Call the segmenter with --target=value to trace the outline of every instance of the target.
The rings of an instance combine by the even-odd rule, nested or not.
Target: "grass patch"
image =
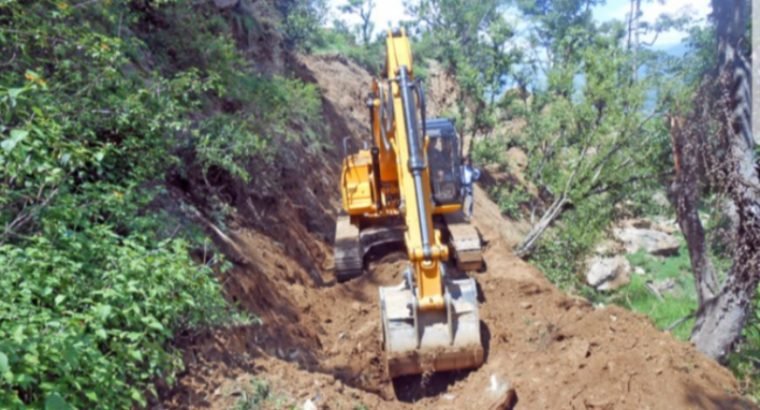
[[[239,410],[279,409],[294,409],[299,408],[290,400],[284,396],[277,393],[273,392],[271,387],[267,381],[262,379],[255,378],[250,381],[249,385],[242,388],[241,396],[236,403],[234,409]]]
[[[689,255],[682,237],[678,255],[665,258],[652,256],[643,251],[628,255],[628,259],[634,269],[643,268],[646,272],[643,276],[633,273],[629,284],[609,295],[600,297],[598,293],[590,295],[592,300],[605,303],[614,303],[633,311],[647,315],[659,329],[664,330],[697,309],[697,301],[694,278],[691,271]],[[743,338],[737,351],[729,355],[728,366],[736,376],[746,397],[756,403],[760,403],[760,325],[760,307],[755,307],[753,314],[745,328]],[[679,324],[670,331],[679,340],[688,341],[694,322],[693,318]],[[674,286],[669,290],[662,293],[662,299],[658,298],[652,291],[647,288],[647,283],[663,283],[671,280]],[[712,255],[712,259],[720,271],[725,271],[731,261]]]
[[[678,255],[666,258],[653,256],[641,250],[634,254],[627,256],[634,270],[642,267],[645,271],[644,275],[633,273],[629,284],[605,298],[607,303],[614,303],[636,312],[647,315],[659,329],[664,330],[678,321],[691,314],[697,308],[697,301],[693,275],[690,270],[690,263],[687,249],[683,241]],[[688,340],[693,324],[693,318],[679,324],[670,331],[678,340]],[[659,296],[649,287],[661,287],[666,283],[672,284],[669,288],[661,291]]]

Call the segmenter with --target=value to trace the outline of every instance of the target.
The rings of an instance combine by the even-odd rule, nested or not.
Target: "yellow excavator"
[[[421,81],[415,80],[409,39],[403,29],[388,30],[386,41],[387,57],[384,77],[373,81],[367,104],[370,111],[372,143],[352,153],[347,152],[349,139],[344,140],[344,156],[340,183],[344,213],[337,218],[335,245],[335,275],[340,282],[362,275],[366,256],[390,243],[399,242],[405,245],[409,262],[399,286],[380,287],[382,334],[389,377],[479,367],[485,358],[481,340],[476,281],[465,274],[482,266],[481,241],[477,231],[462,215],[459,141],[453,122],[443,118],[427,120],[425,109],[425,97]]]

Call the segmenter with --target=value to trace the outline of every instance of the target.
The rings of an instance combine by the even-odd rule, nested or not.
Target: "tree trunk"
[[[746,274],[750,272],[736,272],[732,270],[727,283],[718,295],[701,306],[698,311],[694,328],[690,339],[700,351],[710,357],[722,362],[732,350],[736,342],[740,337],[750,312],[750,308],[757,289],[757,280],[747,280]],[[757,273],[757,267],[742,270],[752,270]]]
[[[531,230],[517,247],[516,246],[515,254],[522,258],[530,255],[534,249],[537,242],[546,230],[561,214],[568,201],[567,195],[563,193],[560,197],[556,199],[543,215],[539,222],[533,226]]]
[[[718,360],[723,360],[732,349],[739,338],[750,312],[760,279],[760,187],[754,159],[754,142],[742,129],[746,124],[741,118],[744,102],[729,97],[724,112],[729,116],[730,122],[725,124],[721,133],[727,140],[727,155],[718,168],[719,177],[725,178],[726,188],[737,209],[739,220],[737,236],[738,240],[732,266],[725,284],[717,296],[700,306],[691,339],[700,351]],[[732,80],[724,80],[724,89],[733,84],[738,76],[732,76]]]
[[[670,130],[676,177],[671,189],[675,198],[673,200],[677,215],[678,223],[687,243],[692,271],[694,275],[698,301],[698,306],[702,306],[706,301],[714,297],[719,288],[714,268],[707,253],[705,234],[698,212],[700,197],[700,171],[699,156],[700,145],[694,139],[699,139],[702,130],[697,129],[699,121],[692,117],[684,128],[684,118],[678,117],[669,117]],[[694,117],[700,116],[702,110],[696,109]]]
[[[554,201],[543,215],[537,224],[534,225],[531,230],[515,249],[515,254],[522,258],[529,256],[540,238],[552,223],[561,215],[564,210],[566,205],[570,202],[569,194],[578,172],[581,168],[582,162],[578,162],[572,172],[565,184],[564,190]],[[580,156],[584,158],[589,146],[585,146]]]
[[[717,295],[700,306],[691,338],[700,351],[718,360],[724,360],[740,337],[750,311],[760,278],[760,181],[755,167],[754,146],[749,119],[750,102],[749,97],[749,69],[740,52],[740,47],[748,13],[747,0],[712,0],[715,21],[720,65],[717,79],[720,97],[715,110],[719,119],[718,145],[726,150],[724,156],[715,162],[714,177],[718,185],[725,189],[736,206],[739,217],[736,247],[731,270],[723,287]]]
[[[632,82],[635,82],[637,78],[638,60],[638,53],[640,45],[640,6],[641,0],[632,0],[632,21],[631,28],[633,31],[632,63],[632,71],[631,76]]]

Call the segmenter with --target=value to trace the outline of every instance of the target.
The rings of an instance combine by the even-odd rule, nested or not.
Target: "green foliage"
[[[629,260],[633,268],[639,267],[644,269],[645,275],[632,274],[631,283],[619,290],[609,298],[609,302],[616,303],[637,312],[643,313],[651,318],[657,327],[664,330],[678,321],[691,315],[697,306],[694,278],[691,272],[689,254],[683,239],[678,255],[666,258],[658,258],[641,251],[629,256]],[[672,330],[673,335],[681,340],[688,340],[693,323],[693,318],[684,321]],[[664,283],[668,281],[674,286],[668,291],[662,293],[662,299],[658,298],[653,292],[646,287],[647,283]]]
[[[0,78],[0,274],[0,408],[40,407],[65,408],[127,408],[146,405],[146,395],[155,394],[155,380],[172,381],[182,362],[169,343],[175,333],[199,326],[215,326],[240,320],[226,304],[211,269],[225,269],[223,260],[192,261],[189,250],[198,236],[188,230],[176,207],[166,207],[172,200],[164,186],[164,176],[171,171],[184,176],[197,167],[221,169],[241,181],[257,178],[252,166],[278,156],[292,143],[318,149],[324,144],[319,119],[321,104],[316,88],[293,79],[257,74],[235,46],[230,23],[249,22],[251,15],[223,15],[210,4],[180,0],[152,2],[140,6],[127,2],[78,3],[45,0],[36,2],[0,1],[0,55],[7,56]]]
[[[503,139],[499,138],[485,138],[477,140],[473,143],[470,155],[474,163],[479,164],[503,164],[505,160],[502,155],[507,149],[507,145]]]
[[[533,256],[535,262],[542,270],[550,281],[564,289],[575,291],[581,290],[584,286],[582,278],[578,274],[582,267],[583,262],[591,249],[601,238],[611,219],[614,209],[609,203],[609,199],[603,196],[591,198],[577,205],[573,209],[566,211],[556,229],[548,232],[546,237],[540,242]]]
[[[521,52],[511,46],[516,30],[505,20],[504,12],[508,2],[500,0],[474,1],[424,0],[409,4],[408,11],[412,17],[418,36],[413,47],[417,61],[429,58],[434,59],[444,64],[444,68],[455,74],[461,90],[457,100],[459,113],[459,117],[463,120],[460,125],[466,132],[489,131],[495,126],[496,120],[494,114],[495,102],[506,85],[506,76],[511,73],[512,69],[522,58]]]
[[[674,324],[678,325],[671,333],[680,340],[688,340],[694,321],[693,317],[678,324],[678,321],[687,317],[692,314],[696,306],[696,300],[692,297],[679,295],[675,296],[668,294],[664,295],[662,300],[658,299],[646,286],[647,279],[635,274],[631,279],[631,283],[618,293],[615,302],[629,309],[646,315],[651,318],[655,325],[663,330]],[[686,289],[677,289],[681,292]],[[687,276],[692,276],[687,272]]]
[[[284,19],[282,30],[285,36],[286,45],[290,48],[310,51],[318,40],[320,29],[327,15],[329,8],[325,0],[276,0],[275,5],[280,12]]]
[[[319,40],[313,52],[318,55],[322,54],[335,55],[339,55],[348,58],[368,70],[371,74],[379,76],[385,65],[384,58],[384,34],[365,44],[359,44],[349,28],[345,26],[342,22],[336,21],[332,28],[324,28],[320,30]]]
[[[559,66],[570,63],[578,57],[575,51],[577,47],[587,43],[592,36],[595,29],[592,16],[592,7],[605,2],[598,0],[518,0],[517,5],[523,15],[527,17],[531,25],[531,30],[533,41],[547,50],[551,60],[550,64]]]
[[[191,130],[192,139],[191,143],[205,172],[209,167],[216,166],[247,182],[251,176],[247,168],[251,158],[259,158],[265,161],[271,160],[284,146],[283,142],[301,142],[313,151],[324,146],[321,126],[316,126],[321,114],[321,103],[317,89],[313,84],[306,84],[301,81],[277,76],[246,75],[236,74],[230,79],[230,83],[219,96],[243,104],[251,104],[249,109],[230,113],[221,112],[213,114],[197,124],[197,128]]]
[[[32,238],[24,248],[8,245],[0,246],[0,286],[3,290],[0,308],[0,356],[6,358],[1,381],[0,407],[7,408],[28,405],[41,407],[43,402],[53,400],[81,408],[95,408],[106,404],[112,408],[127,408],[134,404],[145,405],[144,389],[155,394],[151,383],[159,377],[170,381],[182,364],[179,355],[165,347],[175,330],[201,325],[219,324],[228,320],[229,315],[218,286],[207,268],[201,268],[188,259],[184,242],[176,240],[151,244],[149,239],[139,235],[119,236],[108,226],[102,225],[79,231],[64,230]]]
[[[631,66],[636,62],[621,48],[619,28],[614,25],[600,30],[581,17],[579,26],[567,28],[566,35],[559,32],[545,33],[552,43],[573,40],[572,48],[554,51],[566,53],[548,72],[545,85],[535,84],[530,98],[508,103],[512,113],[521,115],[527,123],[509,140],[524,150],[528,155],[527,180],[544,191],[547,204],[562,200],[567,203],[559,213],[561,222],[555,222],[555,231],[539,241],[534,257],[550,278],[562,286],[581,287],[575,273],[580,262],[616,214],[616,206],[630,198],[650,196],[659,183],[657,176],[668,166],[668,160],[662,161],[663,153],[668,152],[668,136],[661,119],[657,117],[659,107],[647,107],[645,101],[647,90],[654,86],[648,76],[634,81],[630,77]],[[577,32],[587,30],[583,36]]]
[[[755,302],[751,315],[746,326],[744,327],[742,341],[735,351],[728,358],[729,366],[734,372],[741,383],[745,394],[751,398],[756,404],[760,403],[760,306]],[[755,300],[760,300],[760,289],[758,289],[758,294]]]
[[[273,390],[267,381],[263,379],[254,378],[250,381],[249,385],[242,388],[241,396],[237,401],[234,408],[236,410],[254,410],[267,408],[280,409],[295,409],[301,407],[293,404],[293,400]]]
[[[499,187],[493,196],[495,197],[501,213],[513,219],[517,219],[520,216],[521,206],[530,201],[531,197],[523,188],[519,186],[508,187]]]

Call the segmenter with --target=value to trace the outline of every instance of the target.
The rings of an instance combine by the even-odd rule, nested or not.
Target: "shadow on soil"
[[[727,394],[723,395],[715,395],[706,393],[698,386],[689,384],[686,388],[686,401],[690,404],[691,408],[698,409],[710,409],[733,410],[753,410],[760,409],[760,407],[746,399]]]
[[[473,370],[461,370],[463,371],[444,372],[434,373],[428,376],[418,375],[400,377],[393,380],[393,386],[396,398],[400,401],[409,403],[413,403],[424,398],[437,396],[446,392],[450,386],[466,378]]]

